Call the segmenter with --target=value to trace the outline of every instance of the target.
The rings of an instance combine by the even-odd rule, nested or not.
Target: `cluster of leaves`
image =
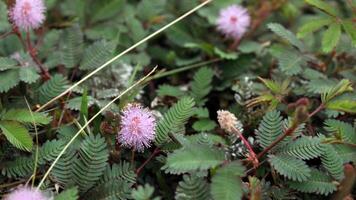
[[[291,1],[278,0],[270,1],[215,0],[200,9],[186,20],[182,20],[149,41],[124,54],[120,59],[107,65],[109,60],[202,2],[201,0],[134,0],[52,0],[46,1],[47,11],[43,29],[29,32],[29,42],[35,44],[37,61],[12,31],[12,26],[7,19],[8,1],[0,1],[0,183],[0,197],[11,191],[14,182],[24,183],[31,179],[37,184],[50,168],[49,177],[40,188],[56,200],[99,199],[133,199],[137,200],[160,199],[194,200],[279,199],[309,199],[324,198],[341,199],[356,193],[352,185],[356,178],[356,137],[354,116],[356,112],[355,74],[356,50],[356,1],[319,0]],[[157,119],[156,134],[151,148],[139,153],[121,147],[115,139],[120,126],[120,110],[133,100],[151,108]],[[215,31],[215,23],[219,10],[233,4],[240,4],[252,11],[250,31],[237,45]],[[235,114],[239,120],[238,128],[248,139],[257,158],[251,163],[251,154],[237,136],[223,132],[215,118],[218,109],[226,109]],[[86,127],[81,128],[90,118],[155,65],[165,68],[130,91]],[[34,110],[61,94],[73,84],[102,65],[107,66],[64,96],[51,104],[43,113]],[[39,62],[50,73],[50,77],[43,76],[43,71],[38,69]],[[72,140],[78,131],[79,137]]]

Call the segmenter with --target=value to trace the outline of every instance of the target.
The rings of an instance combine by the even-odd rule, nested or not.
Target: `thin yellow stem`
[[[57,96],[46,103],[36,110],[36,112],[40,111],[69,92],[89,78],[104,68],[116,60],[132,50],[159,34],[171,26],[175,24],[204,6],[212,1],[213,0],[207,0],[184,14],[178,18],[161,28],[155,32],[146,37],[132,46],[122,52],[105,63],[87,75],[79,81]]]
[[[119,99],[124,95],[134,88],[140,84],[146,79],[154,73],[154,72],[157,68],[157,66],[144,77],[139,80],[134,84],[121,93],[120,95],[115,98],[106,105],[83,125],[80,129],[66,145],[56,158],[44,175],[39,184],[37,187],[37,190],[41,187],[45,180],[60,158],[74,141],[87,126],[97,117],[104,111],[112,104]]]

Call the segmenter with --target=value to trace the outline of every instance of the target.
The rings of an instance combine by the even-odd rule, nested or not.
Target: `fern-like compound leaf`
[[[196,144],[191,144],[193,145],[176,150],[172,153],[168,155],[166,165],[162,167],[168,172],[175,172],[178,174],[188,172],[195,170],[206,170],[217,166],[223,162],[225,157],[223,152],[216,148],[210,147],[206,145]]]
[[[42,85],[39,89],[39,100],[41,103],[45,103],[47,102],[61,93],[66,90],[69,84],[66,78],[59,74],[56,74],[49,80]]]
[[[104,138],[99,135],[95,136],[90,134],[82,143],[79,153],[80,158],[73,163],[73,173],[74,177],[73,178],[80,192],[84,192],[93,187],[95,183],[99,180],[105,169],[107,165],[107,161],[109,156],[109,154],[106,143]]]
[[[282,38],[286,40],[291,44],[296,47],[300,50],[304,50],[305,48],[304,44],[290,31],[288,30],[280,24],[276,23],[270,23],[269,25],[268,23],[268,28],[276,34]]]
[[[3,115],[2,116],[2,120],[6,120],[17,121],[22,123],[26,123],[33,124],[33,123],[40,124],[48,124],[51,120],[51,118],[47,116],[48,115],[44,113],[34,112],[31,113],[28,109],[10,109]]]
[[[301,192],[308,193],[314,193],[323,195],[327,195],[332,193],[332,192],[336,191],[337,187],[335,183],[333,183],[331,178],[324,173],[318,170],[314,169],[312,171],[312,176],[307,180],[302,182],[292,181],[288,182],[289,187],[290,187]]]
[[[76,157],[76,152],[72,150],[68,150],[70,151],[66,151],[60,158],[56,164],[51,172],[52,177],[54,177],[54,178],[60,185],[65,186],[74,184],[72,178],[73,177],[72,172],[73,163],[76,162],[77,158]]]
[[[278,173],[288,178],[289,179],[300,182],[308,180],[308,179],[311,175],[311,171],[310,169],[303,160],[298,159],[291,156],[279,154],[280,155],[269,155],[269,162]]]
[[[79,62],[82,56],[83,50],[83,34],[79,25],[75,25],[65,30],[63,34],[62,43],[61,41],[60,46],[61,51],[60,53],[61,63],[65,65],[68,68],[72,68],[76,66]]]
[[[113,53],[116,46],[117,45],[113,42],[107,42],[103,40],[102,41],[98,41],[93,44],[86,49],[83,55],[83,59],[80,65],[80,69],[85,70],[87,70],[95,68],[100,66],[109,60]]]
[[[356,133],[355,129],[352,125],[338,120],[333,119],[329,119],[325,121],[325,130],[334,135],[334,137],[342,140],[346,142],[348,142],[356,144]]]
[[[18,122],[14,121],[7,121],[3,120],[5,121],[0,121],[0,128],[2,132],[10,143],[16,147],[16,148],[27,151],[31,151],[33,144],[32,138],[29,134],[28,130],[22,125]]]
[[[39,164],[45,164],[46,162],[50,162],[56,159],[56,158],[64,147],[65,146],[65,142],[62,140],[51,140],[46,142],[45,142],[39,150],[39,154],[38,159]]]
[[[256,130],[257,140],[262,148],[265,148],[278,138],[283,132],[283,123],[281,115],[280,117],[280,112],[276,111],[271,111],[267,113],[266,113],[262,120],[262,121],[259,125],[258,130]]]
[[[103,174],[103,175],[99,181],[100,185],[102,183],[108,182],[112,180],[124,180],[127,182],[132,183],[132,184],[136,182],[136,175],[131,166],[130,163],[124,161],[117,164],[114,164],[110,167],[111,166],[107,165],[106,169]]]
[[[351,162],[356,163],[356,147],[348,146],[350,145],[340,144],[335,144],[337,145],[333,145],[333,146],[335,149],[340,158],[344,161],[342,162],[345,163]]]
[[[343,164],[343,160],[342,159],[338,154],[334,148],[331,144],[327,145],[326,145],[324,149],[324,152],[321,158],[323,166],[328,170],[328,171],[335,179],[340,180],[344,178]]]
[[[324,150],[323,146],[325,145],[321,144],[320,138],[316,137],[310,137],[302,136],[302,137],[298,139],[295,141],[290,142],[289,144],[284,146],[280,151],[281,152],[300,159],[307,160],[318,157],[323,154]]]
[[[55,200],[78,200],[79,198],[78,194],[78,190],[75,186],[74,188],[66,189],[66,190],[62,192],[53,199]]]
[[[179,100],[176,104],[167,111],[163,117],[158,123],[156,129],[156,134],[155,143],[159,146],[160,146],[164,143],[169,140],[169,133],[176,130],[185,124],[185,123],[193,114],[193,108],[195,104],[194,100],[192,98],[188,97],[183,97],[183,98]]]
[[[106,200],[126,200],[130,198],[131,198],[132,184],[122,180],[111,180],[111,181],[101,184],[91,190],[84,195],[84,199],[91,200],[105,199]]]
[[[175,199],[178,200],[207,200],[211,199],[209,189],[209,185],[206,180],[202,177],[198,177],[193,175],[183,175],[183,180],[178,183],[178,186],[175,193]]]
[[[12,161],[4,163],[4,166],[1,172],[3,173],[1,174],[10,178],[26,177],[30,176],[33,171],[34,163],[33,159],[30,157],[19,157]]]
[[[20,83],[19,70],[17,69],[10,69],[12,70],[0,71],[0,93],[6,92],[10,90],[12,88],[16,86]]]
[[[204,99],[206,95],[208,95],[212,88],[211,83],[214,75],[214,71],[212,69],[205,67],[199,69],[194,76],[193,81],[191,84],[191,93],[193,98],[194,98],[197,105],[202,105],[206,102],[205,101]]]
[[[211,189],[211,193],[214,200],[237,200],[241,199],[243,195],[242,182],[240,177],[243,173],[245,169],[244,168],[240,163],[235,161],[217,170],[216,174],[212,177]]]
[[[148,184],[143,185],[145,186],[138,186],[136,190],[135,188],[132,192],[132,198],[135,200],[149,200],[154,199],[152,200],[158,200],[161,198],[152,198],[152,196],[154,192],[154,188]]]

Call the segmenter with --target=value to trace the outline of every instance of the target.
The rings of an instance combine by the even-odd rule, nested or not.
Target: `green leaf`
[[[211,199],[209,191],[209,185],[206,180],[202,177],[199,177],[195,175],[183,175],[183,180],[178,183],[178,186],[175,193],[175,199],[178,200],[204,200]]]
[[[326,93],[327,92],[333,88],[333,87],[337,85],[337,82],[333,80],[329,79],[320,78],[318,79],[314,79],[308,82],[306,86],[307,91],[311,93],[318,94]]]
[[[240,45],[239,44],[238,49],[243,53],[256,53],[260,52],[262,48],[263,48],[261,44],[253,41],[244,41],[246,40],[242,41]]]
[[[67,189],[62,192],[53,199],[55,200],[78,200],[79,198],[78,194],[78,190],[75,186],[74,188]]]
[[[354,22],[351,21],[353,20],[344,20],[342,23],[343,27],[345,31],[349,36],[351,39],[354,46],[356,46],[356,28]]]
[[[238,58],[238,54],[235,52],[225,52],[220,49],[216,47],[214,49],[214,53],[218,56],[223,59],[230,60],[236,60]]]
[[[125,6],[126,0],[112,0],[114,1],[109,1],[109,2],[104,4],[104,6],[102,6],[96,10],[94,14],[91,18],[91,22],[96,22],[105,20],[109,19],[113,17],[119,13],[123,10]]]
[[[0,57],[0,72],[3,71],[10,69],[12,69],[16,68],[18,64],[17,61],[10,58],[4,57]]]
[[[178,98],[184,96],[184,93],[186,92],[182,91],[179,87],[177,87],[165,84],[161,85],[160,85],[157,91],[156,90],[158,96],[161,97],[167,96],[176,97]]]
[[[343,163],[347,163],[351,162],[356,163],[356,147],[348,146],[350,145],[340,144],[336,144],[332,146],[334,147],[336,151],[339,156],[343,161]]]
[[[83,141],[79,153],[79,159],[74,162],[72,167],[74,176],[73,179],[78,187],[80,192],[85,192],[96,184],[96,183],[100,178],[106,168],[109,155],[109,153],[105,139],[99,135],[93,136],[95,135],[89,135]]]
[[[48,117],[47,114],[43,113],[36,112],[32,112],[32,116],[30,111],[25,109],[11,109],[5,113],[2,117],[3,120],[8,120],[17,121],[23,123],[28,123],[32,124],[34,122],[37,124],[49,124],[51,120],[51,117]]]
[[[76,66],[79,62],[82,56],[83,50],[83,34],[78,24],[77,24],[72,27],[66,29],[63,33],[60,44],[60,51],[61,49],[60,56],[62,63],[68,68],[72,68]]]
[[[286,155],[278,154],[280,155],[269,155],[269,161],[273,167],[280,174],[288,178],[289,179],[300,182],[308,180],[308,179],[311,175],[311,171],[310,169],[303,160],[300,160],[296,158]]]
[[[31,151],[33,144],[32,138],[29,134],[26,128],[19,123],[14,121],[0,121],[0,128],[7,139],[7,140],[17,148],[22,150]]]
[[[195,73],[193,80],[191,84],[191,96],[194,98],[197,105],[202,105],[204,104],[206,100],[205,97],[209,94],[212,89],[212,82],[214,74],[214,72],[212,69],[205,67],[201,68]]]
[[[260,79],[264,85],[274,93],[279,94],[283,91],[282,90],[281,84],[277,83],[276,81],[267,79],[262,79],[264,78],[259,77],[259,81]]]
[[[329,27],[324,33],[322,40],[322,48],[325,53],[331,52],[333,49],[337,44],[340,38],[341,34],[341,25],[337,23],[334,23],[329,26]]]
[[[33,171],[34,163],[34,159],[31,157],[26,157],[20,156],[22,157],[16,157],[15,160],[1,163],[3,166],[1,171],[3,175],[9,178],[18,178],[29,177]]]
[[[333,146],[329,144],[330,145],[326,145],[324,149],[324,152],[321,158],[323,166],[327,169],[334,178],[338,180],[342,180],[344,177],[343,165],[343,161],[339,156]]]
[[[330,18],[322,18],[320,19],[314,19],[310,21],[305,23],[299,30],[297,34],[298,39],[299,38],[303,38],[309,34],[310,33],[312,33],[318,30],[327,25],[331,24],[334,21]]]
[[[333,16],[336,16],[337,14],[335,7],[333,7],[327,3],[324,2],[326,1],[318,0],[305,0],[307,3],[318,8],[323,11]]]
[[[289,187],[290,187],[301,192],[308,193],[313,193],[317,194],[326,195],[333,193],[337,189],[337,185],[333,182],[331,178],[324,173],[318,170],[314,169],[312,171],[312,175],[308,180],[301,182],[293,181],[289,181],[288,183]]]
[[[40,87],[38,93],[39,91],[39,99],[40,103],[44,103],[43,104],[47,102],[53,98],[60,94],[66,90],[69,84],[69,83],[66,78],[59,74],[56,74],[49,80],[42,85]]]
[[[258,129],[256,130],[257,140],[260,145],[262,148],[266,148],[268,146],[278,138],[283,133],[282,118],[280,115],[280,112],[276,111],[273,111],[266,113],[262,120],[262,121],[259,125]]]
[[[302,66],[306,65],[306,59],[301,55],[295,52],[291,51],[286,51],[288,52],[284,52],[282,55],[278,57],[279,65],[278,65],[282,72],[287,75],[296,75],[302,72]]]
[[[145,186],[139,186],[135,189],[132,190],[132,195],[131,195],[134,200],[151,200],[154,192],[154,188],[148,184],[143,185]]]
[[[335,110],[350,113],[355,114],[356,112],[356,101],[352,100],[332,100],[326,104],[326,108],[331,110]]]
[[[82,61],[80,65],[80,69],[85,70],[93,69],[99,67],[110,59],[113,53],[116,46],[117,45],[113,42],[109,42],[103,40],[96,42],[87,48],[86,49],[83,55],[83,57]]]
[[[25,82],[26,83],[30,84],[36,82],[40,77],[40,76],[34,68],[30,67],[21,67],[19,70],[19,74],[20,80]]]
[[[217,166],[223,162],[225,158],[224,156],[224,152],[216,148],[198,144],[193,144],[195,145],[190,145],[177,150],[170,154],[168,154],[166,164],[162,167],[168,171],[174,171],[178,174],[187,172],[195,170],[206,170]]]
[[[212,177],[211,189],[211,193],[213,197],[213,199],[218,200],[235,200],[242,199],[243,194],[242,183],[240,176],[244,175],[244,167],[238,162],[234,161],[234,162],[228,164],[217,170],[216,174]]]
[[[323,103],[327,103],[334,98],[346,92],[348,92],[353,91],[352,84],[349,80],[345,79],[343,79],[336,85],[329,89],[328,90],[328,91],[323,93],[321,98]]]
[[[171,133],[175,131],[185,124],[186,121],[194,114],[194,110],[193,108],[195,104],[194,100],[192,98],[188,97],[184,97],[181,99],[164,114],[163,119],[161,119],[158,123],[156,127],[156,135],[155,142],[157,145],[161,145],[168,141],[169,141],[169,133]]]
[[[208,119],[201,119],[197,121],[192,125],[194,126],[192,126],[194,130],[202,132],[206,131],[210,131],[214,129],[217,125],[215,121]]]
[[[14,69],[12,70],[0,71],[0,93],[6,92],[10,90],[12,88],[18,85],[20,81],[19,72],[18,70]]]
[[[300,50],[303,51],[305,48],[303,43],[290,31],[285,28],[281,25],[277,23],[270,23],[267,25],[269,29],[282,38],[286,40],[291,44],[296,47]]]
[[[302,137],[296,140],[291,142],[283,147],[279,152],[301,159],[309,160],[310,159],[318,157],[323,154],[324,150],[323,147],[325,147],[321,143],[320,138],[316,137],[312,137],[302,136]]]

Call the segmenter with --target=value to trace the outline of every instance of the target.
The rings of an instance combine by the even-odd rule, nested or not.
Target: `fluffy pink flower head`
[[[124,110],[121,119],[121,129],[118,135],[118,141],[124,146],[132,148],[137,151],[143,151],[145,147],[149,147],[151,142],[155,137],[155,119],[151,112],[147,109],[145,109],[141,106],[137,104],[129,104]]]
[[[39,27],[42,24],[45,19],[45,15],[44,15],[46,8],[44,4],[43,0],[16,0],[16,1],[13,7],[10,12],[10,17],[13,23],[18,27],[27,31],[31,29],[35,29]]]
[[[42,192],[33,188],[23,187],[22,187],[18,189],[9,194],[6,198],[5,196],[5,200],[48,200],[48,198],[43,195]]]
[[[250,24],[251,19],[247,9],[237,5],[233,5],[221,10],[219,16],[217,20],[217,29],[228,37],[235,39],[239,39],[244,35],[248,28]]]

